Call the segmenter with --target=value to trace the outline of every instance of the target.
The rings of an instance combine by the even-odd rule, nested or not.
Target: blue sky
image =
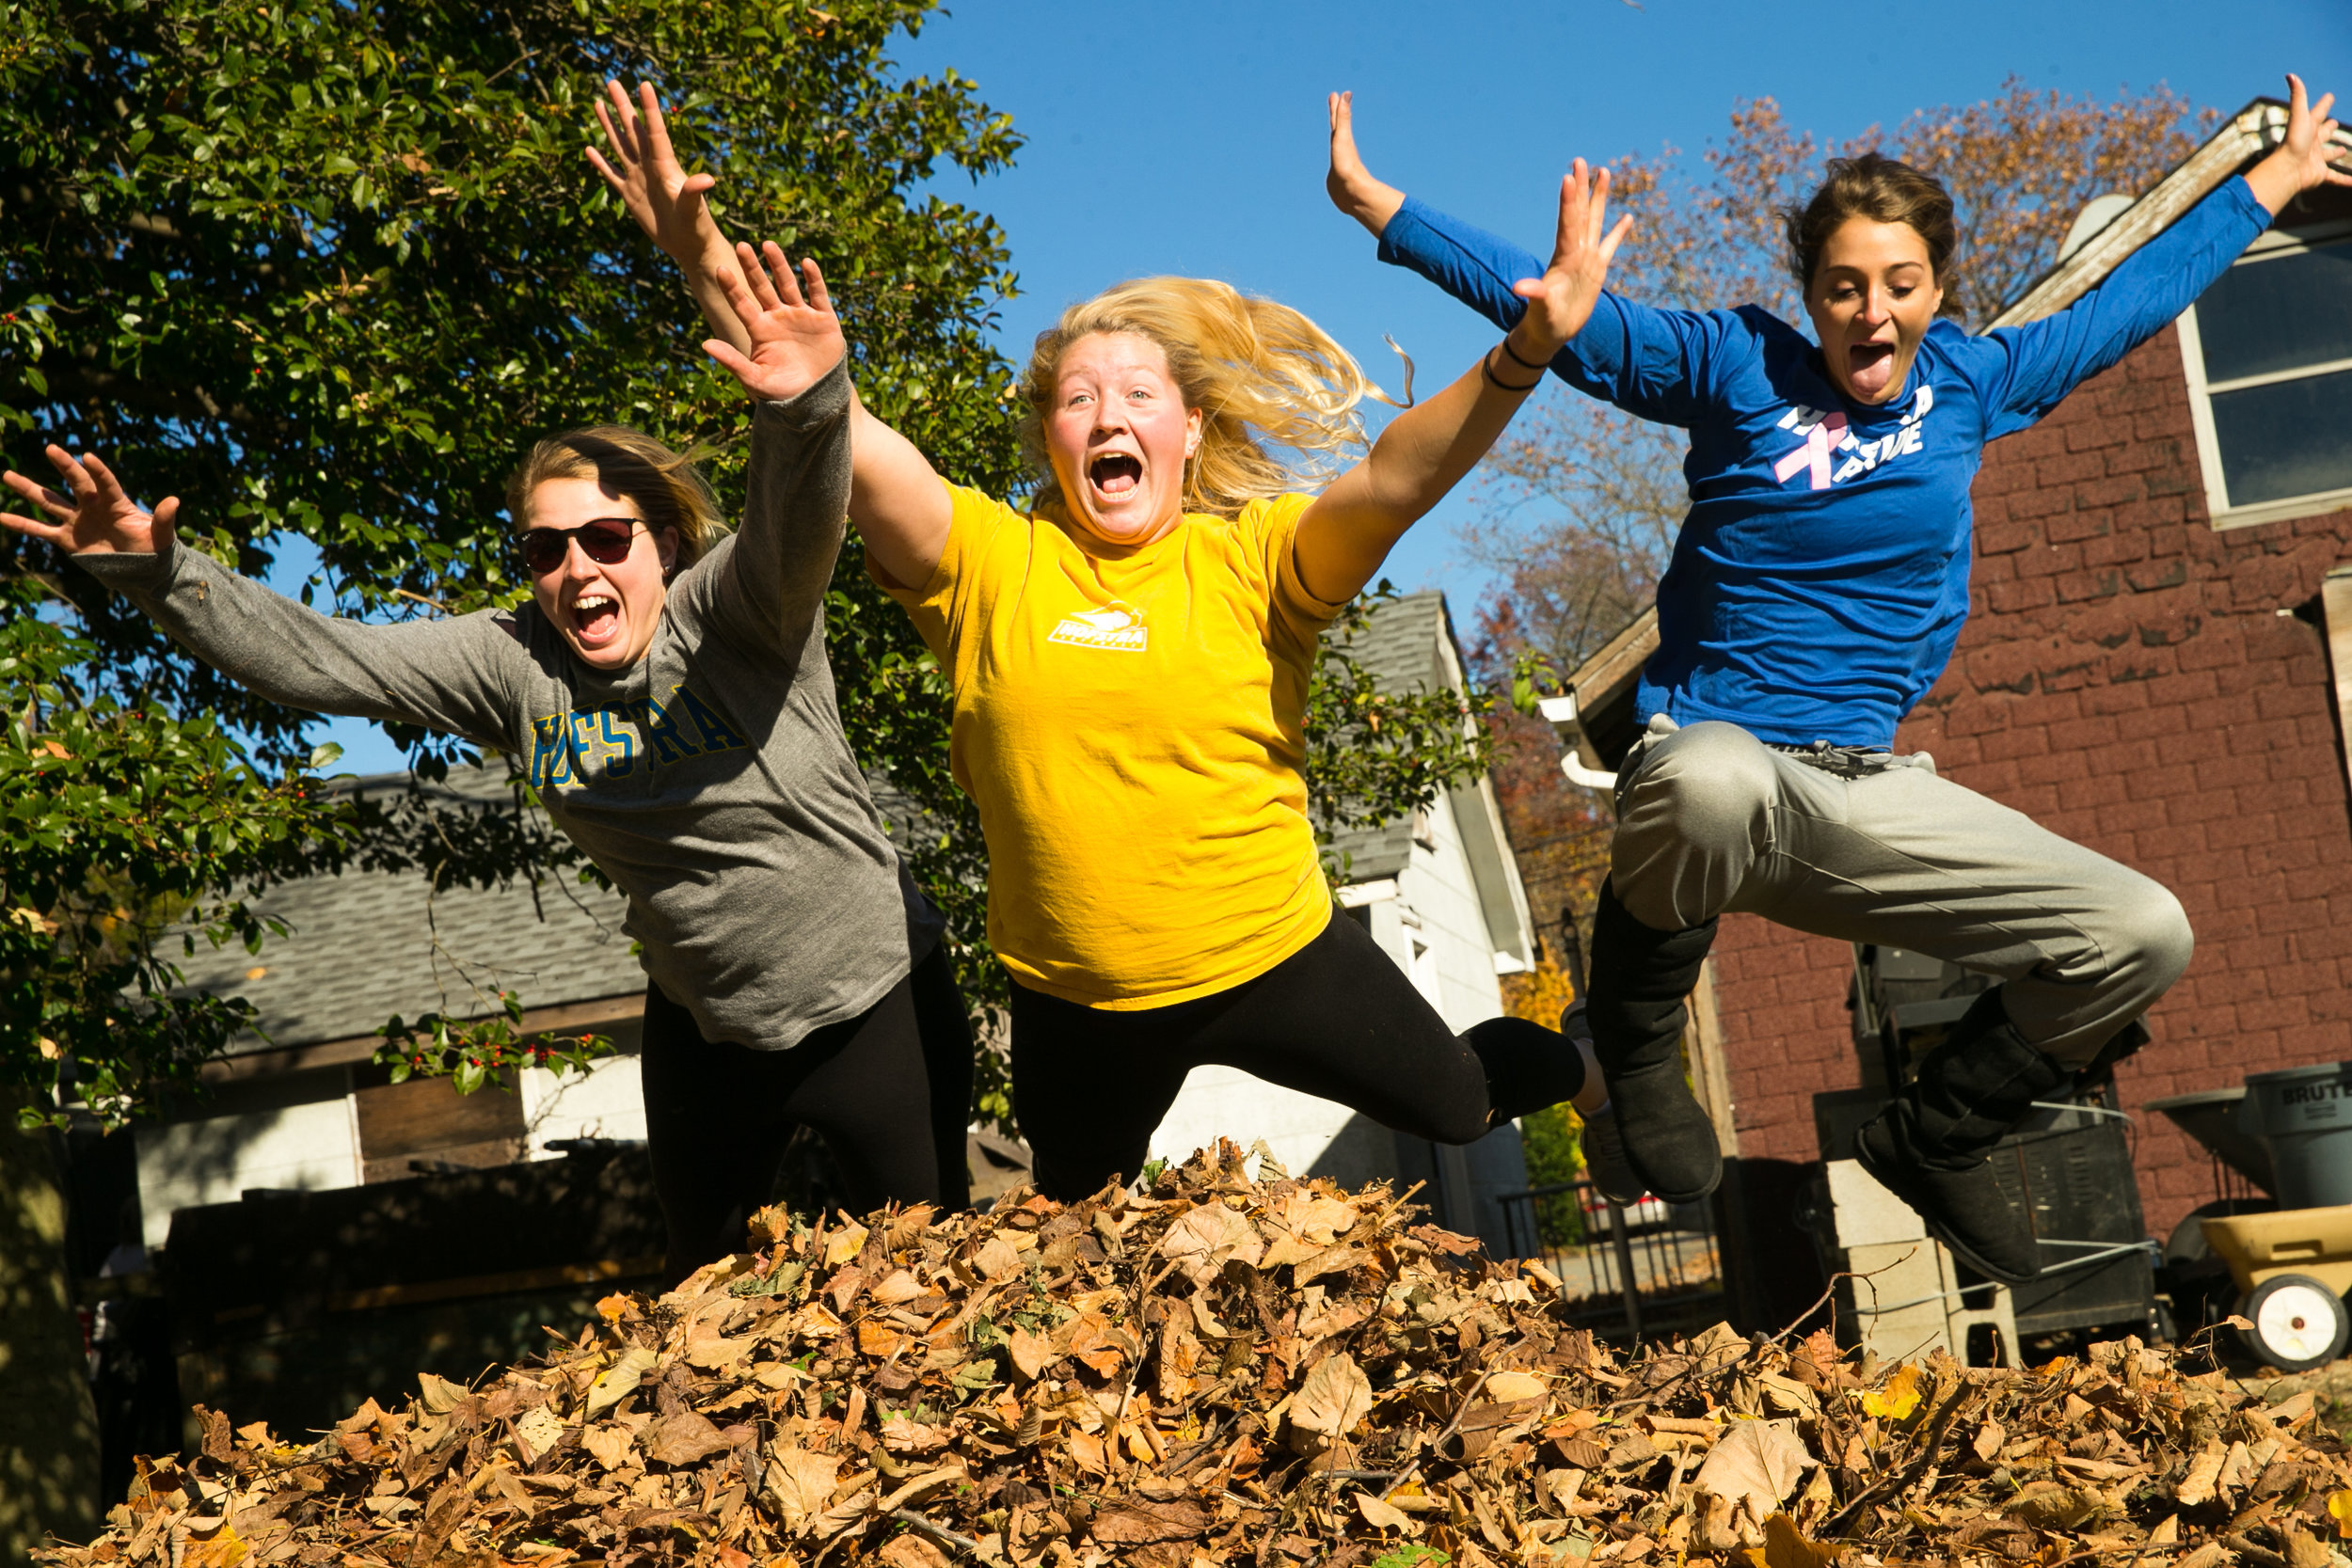
[[[2227,6],[2159,0],[2005,0],[1915,8],[1771,5],[1711,0],[1525,0],[1518,6],[1286,3],[1103,6],[1068,0],[964,0],[894,52],[909,73],[957,70],[1029,138],[1013,169],[978,183],[943,178],[940,192],[992,213],[1006,228],[1024,293],[1004,309],[1001,343],[1013,359],[1064,305],[1127,277],[1162,271],[1221,277],[1306,310],[1394,388],[1389,333],[1416,356],[1427,387],[1457,372],[1493,340],[1484,324],[1414,277],[1375,261],[1370,240],[1323,196],[1326,91],[1354,89],[1359,140],[1371,167],[1396,184],[1540,249],[1549,237],[1557,178],[1571,158],[1700,147],[1719,135],[1736,100],[1772,95],[1793,126],[1835,140],[1925,108],[1990,98],[2013,72],[2036,88],[2103,97],[2164,82],[2197,103],[2232,112],[2255,96],[2282,92],[2284,70],[2352,101],[2352,0],[2235,0]],[[1402,588],[1444,587],[1465,619],[1484,582],[1454,538],[1478,507],[1474,482],[1407,536],[1388,569]],[[337,722],[347,768],[371,772],[401,762],[373,725]]]

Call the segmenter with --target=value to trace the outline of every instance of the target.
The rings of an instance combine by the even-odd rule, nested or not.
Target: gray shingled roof
[[[1404,595],[1374,610],[1366,625],[1348,644],[1358,660],[1387,685],[1427,691],[1453,685],[1440,656],[1440,640],[1452,637],[1443,594],[1436,590]],[[1345,857],[1345,879],[1355,883],[1395,876],[1408,864],[1412,848],[1410,817],[1395,819],[1381,828],[1350,830],[1334,834],[1332,849]]]
[[[618,895],[575,883],[569,871],[548,874],[537,895],[520,883],[502,890],[444,889],[436,896],[422,874],[353,871],[282,885],[268,892],[258,908],[288,924],[288,937],[266,939],[258,956],[234,946],[180,959],[189,986],[253,1002],[268,1041],[247,1035],[236,1052],[311,1044],[369,1035],[396,1012],[411,1018],[436,1009],[474,1016],[494,1010],[500,989],[515,990],[526,1007],[536,1008],[642,991],[645,978],[621,928],[626,901]],[[447,789],[468,799],[501,797],[505,768],[495,763],[482,768],[453,768]],[[360,780],[352,787],[375,792],[406,788],[405,773]]]

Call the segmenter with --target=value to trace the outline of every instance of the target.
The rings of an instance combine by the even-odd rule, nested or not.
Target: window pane
[[[2352,244],[2340,244],[2268,261],[2248,261],[2231,267],[2197,302],[2197,320],[2208,381],[2223,381],[2352,357]]]
[[[2233,507],[2352,487],[2352,372],[2340,372],[2214,394],[2210,400],[2231,503]]]

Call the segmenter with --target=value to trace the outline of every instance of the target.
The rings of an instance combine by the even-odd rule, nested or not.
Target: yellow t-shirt
[[[1264,973],[1320,935],[1332,909],[1305,805],[1303,721],[1318,634],[1340,611],[1299,582],[1291,545],[1309,495],[1249,502],[1235,519],[1191,514],[1169,535],[1141,547],[1115,547],[961,486],[949,485],[954,519],[938,570],[918,591],[875,577],[905,608],[952,681],[951,771],[977,805],[990,856],[989,940],[1019,983],[1066,1001],[1109,1009],[1142,1009],[1214,993]]]

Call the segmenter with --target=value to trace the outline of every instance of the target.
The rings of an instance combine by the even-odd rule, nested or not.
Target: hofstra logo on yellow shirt
[[[1147,629],[1138,611],[1122,602],[1117,601],[1100,608],[1077,611],[1064,617],[1048,636],[1047,641],[1084,647],[1126,651],[1145,651],[1147,644]]]

